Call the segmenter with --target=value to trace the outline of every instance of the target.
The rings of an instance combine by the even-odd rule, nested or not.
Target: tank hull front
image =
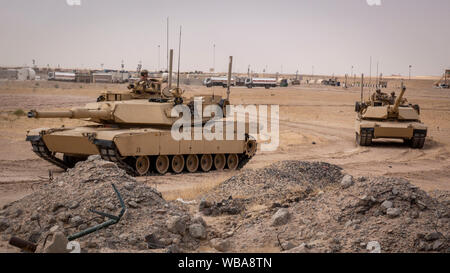
[[[407,139],[411,139],[414,135],[414,131],[427,131],[427,127],[423,123],[417,122],[399,122],[379,121],[357,120],[355,128],[356,132],[360,134],[362,130],[371,130],[373,133],[373,139],[382,138]]]

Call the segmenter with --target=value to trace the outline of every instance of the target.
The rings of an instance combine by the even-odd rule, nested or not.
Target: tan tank
[[[40,128],[29,131],[26,140],[31,142],[34,152],[42,158],[64,169],[73,167],[76,162],[84,160],[90,155],[100,154],[103,159],[114,162],[131,174],[138,175],[145,175],[153,173],[162,174],[170,171],[174,173],[204,171],[242,168],[257,151],[257,142],[248,134],[249,130],[248,123],[243,136],[237,136],[236,123],[226,123],[226,119],[218,119],[214,122],[223,122],[224,136],[226,131],[226,126],[233,126],[234,140],[206,140],[204,136],[198,140],[174,140],[171,134],[172,125],[178,120],[179,116],[172,116],[172,109],[178,105],[186,105],[193,110],[194,100],[181,97],[181,88],[170,88],[171,83],[170,79],[165,89],[161,89],[161,85],[156,84],[160,89],[151,88],[149,92],[137,94],[133,90],[128,93],[106,93],[101,96],[96,103],[89,103],[84,107],[63,111],[52,112],[30,111],[27,117],[34,118],[62,118],[81,119],[97,123],[97,125],[86,126],[71,128],[62,127],[58,128]],[[217,105],[223,109],[229,104],[228,98],[224,99],[219,96],[202,96],[196,100],[202,104],[203,109],[209,105]],[[202,126],[212,118],[204,117],[200,120]],[[195,113],[191,112],[193,122]],[[194,136],[194,128],[191,135]]]
[[[356,127],[356,142],[361,146],[368,146],[372,145],[372,140],[382,138],[401,139],[412,148],[423,148],[427,134],[427,128],[420,120],[420,106],[410,104],[403,98],[406,90],[402,83],[400,96],[397,99],[394,92],[390,96],[378,90],[372,95],[371,99],[363,103],[359,102],[356,103],[355,110],[357,112]]]

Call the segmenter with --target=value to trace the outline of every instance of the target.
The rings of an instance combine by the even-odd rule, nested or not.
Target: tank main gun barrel
[[[406,88],[403,84],[402,82],[401,88],[401,92],[395,103],[395,104],[393,108],[393,112],[397,113],[398,111],[398,109],[403,98],[404,94],[406,90]]]
[[[82,108],[75,108],[65,111],[40,111],[32,110],[27,114],[28,118],[60,118],[81,119],[87,118],[104,119],[106,120],[111,119],[111,112],[107,110],[93,110]]]

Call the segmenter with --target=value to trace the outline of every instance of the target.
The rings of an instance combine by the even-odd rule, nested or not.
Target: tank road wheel
[[[193,154],[189,155],[188,155],[186,159],[186,168],[188,172],[193,173],[197,171],[199,164],[199,160],[197,155]]]
[[[239,157],[235,154],[229,154],[227,158],[227,165],[228,169],[232,170],[236,170],[238,166],[239,162]]]
[[[185,163],[184,158],[182,155],[174,155],[171,162],[172,171],[177,174],[181,173],[183,171]]]
[[[216,170],[223,170],[226,164],[226,159],[224,154],[216,154],[214,157],[214,166]]]
[[[159,155],[156,159],[155,163],[155,167],[156,171],[160,174],[164,174],[168,171],[170,164],[170,163],[169,159],[167,155]]]
[[[203,172],[209,172],[211,170],[213,163],[213,159],[211,155],[209,154],[205,154],[201,156],[200,162],[200,166]]]
[[[141,156],[136,159],[135,168],[136,171],[138,175],[143,176],[149,171],[150,165],[150,159],[146,156]]]

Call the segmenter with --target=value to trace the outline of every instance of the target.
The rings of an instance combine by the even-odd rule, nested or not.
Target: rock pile
[[[240,213],[244,210],[244,204],[246,200],[238,199],[233,199],[231,195],[228,199],[224,199],[219,202],[209,202],[204,199],[202,199],[199,205],[199,211],[207,216],[217,216],[225,214],[232,215],[236,215]]]
[[[429,195],[404,179],[389,177],[361,177],[356,179],[348,175],[344,175],[339,167],[323,163],[287,161],[278,163],[262,169],[245,172],[229,179],[212,191],[209,196],[245,195],[247,201],[245,209],[238,215],[230,216],[220,221],[224,223],[236,223],[236,227],[223,230],[220,238],[226,238],[232,250],[236,252],[259,249],[278,251],[303,252],[420,252],[428,251],[441,252],[450,252],[450,201],[448,193],[439,192]],[[290,185],[301,185],[296,191],[290,191]]]
[[[120,205],[111,184],[115,185],[123,197],[127,210],[119,223],[79,239],[82,251],[142,251],[150,249],[164,249],[168,251],[176,251],[193,250],[198,247],[200,240],[207,237],[206,226],[200,219],[194,219],[184,207],[176,203],[169,203],[164,200],[159,192],[154,189],[136,181],[113,163],[102,160],[94,155],[86,161],[77,163],[76,167],[71,169],[55,180],[44,185],[36,192],[4,207],[0,212],[0,230],[3,240],[7,240],[13,235],[43,245],[45,239],[50,232],[61,231],[67,236],[107,220],[91,212],[90,209],[116,215],[120,212]],[[177,221],[173,224],[173,218],[182,219]]]
[[[343,176],[341,167],[322,162],[284,161],[273,164],[267,167],[255,170],[246,170],[237,175],[230,178],[222,183],[211,192],[204,197],[208,200],[212,199],[216,200],[228,198],[230,196],[262,202],[271,201],[291,195],[294,195],[298,197],[298,193],[308,191],[313,188],[316,189],[321,189],[340,182]]]

